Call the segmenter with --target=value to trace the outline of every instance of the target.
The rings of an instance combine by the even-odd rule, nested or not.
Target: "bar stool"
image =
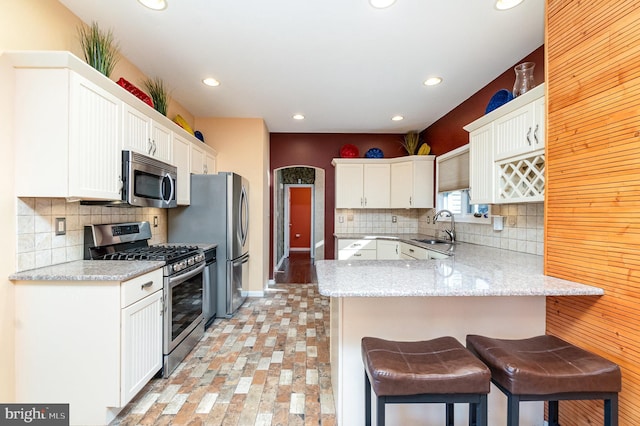
[[[508,426],[519,426],[519,401],[548,401],[548,426],[558,426],[558,400],[604,400],[604,426],[618,426],[618,393],[621,389],[621,372],[619,366],[606,359],[582,349],[554,336],[544,335],[518,340],[499,339],[476,335],[467,335],[466,340],[467,348],[490,368],[492,375],[491,381],[508,397]]]
[[[385,425],[385,403],[446,403],[446,426],[453,426],[454,422],[453,408],[455,403],[469,403],[469,424],[473,426],[487,426],[487,395],[490,389],[490,370],[453,337],[442,337],[427,341],[407,342],[390,341],[371,337],[363,337],[361,347],[365,371],[365,425],[371,426],[371,387],[377,396],[377,426]]]

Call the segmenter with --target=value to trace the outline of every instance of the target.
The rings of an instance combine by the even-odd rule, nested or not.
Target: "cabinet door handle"
[[[395,253],[398,254],[398,245],[396,245],[395,248]]]
[[[410,195],[409,200],[409,204],[411,207],[412,203],[412,198]]]
[[[361,197],[361,206],[364,206],[364,199],[365,198]]]
[[[532,128],[531,129],[531,125],[528,130],[527,135],[526,137],[529,145],[530,146],[532,145],[530,137]]]
[[[409,249],[409,250],[412,254],[414,251],[413,249]]]
[[[538,130],[539,126],[537,123],[534,131],[534,138],[536,145],[540,142],[539,141],[537,135]]]
[[[141,286],[141,290],[143,290],[148,287],[151,287],[153,285],[153,281],[148,281],[150,282],[143,283]]]
[[[364,198],[364,204],[365,208],[367,204],[367,200],[365,196]]]
[[[152,155],[153,143],[152,139],[150,137],[148,140],[148,148],[147,153],[148,155]]]

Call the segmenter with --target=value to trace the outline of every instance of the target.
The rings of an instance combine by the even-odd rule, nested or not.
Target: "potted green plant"
[[[153,102],[154,109],[166,116],[167,112],[168,102],[168,93],[163,81],[157,77],[152,78],[148,78],[143,81],[143,84],[149,95],[152,98]]]
[[[91,26],[82,25],[78,27],[78,34],[81,46],[83,50],[86,62],[94,68],[106,76],[109,77],[119,59],[118,46],[114,39],[113,34],[111,30],[101,30],[96,22],[92,22]]]
[[[408,132],[400,143],[405,150],[407,151],[408,155],[415,155],[417,147],[419,146],[420,140],[420,133],[413,131],[412,132]]]

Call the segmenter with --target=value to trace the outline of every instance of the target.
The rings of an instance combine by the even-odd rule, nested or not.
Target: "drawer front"
[[[355,250],[376,250],[376,239],[339,239],[338,242],[338,249],[340,250],[344,249]]]
[[[121,285],[121,308],[128,306],[145,297],[163,288],[163,279],[162,268],[156,270],[124,282]]]
[[[343,249],[338,252],[339,260],[376,260],[377,256],[377,250],[359,250],[347,249]]]
[[[402,254],[404,254],[416,259],[423,260],[429,259],[429,251],[425,249],[415,246],[408,244],[401,244],[401,250]]]

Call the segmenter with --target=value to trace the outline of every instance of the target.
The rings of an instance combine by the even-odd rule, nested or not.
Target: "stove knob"
[[[192,257],[188,259],[187,262],[189,266],[192,266],[195,262],[193,257]]]

